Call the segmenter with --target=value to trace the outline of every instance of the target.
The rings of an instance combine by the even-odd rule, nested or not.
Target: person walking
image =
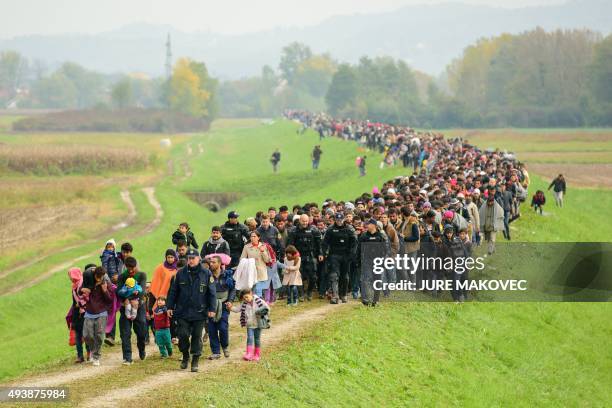
[[[277,173],[279,164],[281,159],[281,154],[278,148],[272,153],[270,160],[270,161],[272,164],[274,173]]]
[[[122,305],[120,309],[119,329],[121,338],[123,358],[123,365],[132,365],[132,356],[131,335],[133,330],[137,338],[137,345],[140,360],[145,360],[146,356],[145,345],[145,339],[148,328],[146,320],[146,310],[147,306],[144,300],[144,291],[136,291],[129,294],[138,298],[138,308],[136,313],[136,317],[132,319],[127,313],[125,302],[129,296],[123,296],[119,293],[124,293],[122,289],[131,277],[141,288],[145,288],[147,282],[146,273],[139,271],[136,259],[132,257],[128,257],[125,261],[126,271],[122,273],[119,279],[117,287],[117,296]]]
[[[217,300],[215,316],[208,319],[208,334],[210,341],[211,356],[209,356],[208,360],[215,360],[221,358],[221,349],[225,358],[229,358],[229,314],[232,308],[236,295],[235,283],[232,275],[233,271],[229,269],[222,270],[221,260],[220,256],[214,255],[208,260],[212,277],[214,281],[212,285],[215,287],[216,300]]]
[[[187,265],[178,271],[170,288],[167,301],[168,315],[177,319],[177,329],[179,341],[179,349],[182,354],[180,369],[187,369],[191,353],[191,372],[197,372],[202,351],[202,333],[207,318],[215,318],[217,302],[214,280],[209,270],[205,269],[201,263],[198,252],[194,249],[189,249],[187,253]]]
[[[314,226],[309,224],[309,216],[305,214],[301,214],[299,220],[299,225],[289,232],[287,241],[287,245],[293,245],[299,253],[301,261],[300,272],[302,280],[308,282],[302,286],[304,288],[305,296],[308,301],[312,301],[312,293],[315,288],[316,278],[317,262],[322,262],[323,258],[321,250],[321,232]]]
[[[492,255],[495,251],[496,233],[501,230],[504,230],[504,210],[497,202],[492,194],[490,194],[486,201],[481,207],[479,211],[480,223],[480,228],[485,234],[485,240],[487,243],[487,250],[489,255]]]
[[[548,190],[553,189],[556,206],[563,208],[563,199],[566,192],[566,183],[564,178],[562,174],[559,174],[551,183],[548,188]]]
[[[260,241],[260,233],[256,230],[250,232],[250,242],[244,246],[240,259],[247,258],[251,258],[255,259],[255,264],[257,271],[257,282],[255,286],[254,291],[257,296],[262,297],[263,290],[268,279],[268,270],[266,264],[272,260],[265,244]]]
[[[208,255],[213,254],[225,254],[231,257],[230,251],[230,247],[228,243],[222,236],[222,229],[218,226],[213,226],[211,230],[211,235],[209,239],[202,245],[202,249],[199,256],[203,259]]]
[[[235,211],[230,211],[228,214],[228,221],[223,224],[221,228],[221,236],[226,241],[229,246],[231,260],[230,267],[234,268],[238,265],[241,253],[245,244],[249,239],[249,231],[246,225],[239,223],[238,219],[240,215]]]
[[[312,167],[313,170],[317,170],[319,167],[319,165],[322,153],[323,153],[320,147],[320,145],[316,145],[311,153]]]
[[[367,155],[366,157],[365,155],[361,157],[358,163],[359,173],[361,177],[365,176],[366,174],[366,163]]]
[[[349,264],[355,255],[357,244],[357,238],[353,230],[345,224],[343,213],[336,213],[335,218],[335,223],[329,227],[325,234],[323,242],[323,255],[327,254],[329,269],[329,278],[331,293],[330,304],[338,304],[339,300],[346,304],[349,279]]]
[[[100,366],[101,350],[105,335],[105,331],[108,314],[108,310],[112,307],[113,299],[111,291],[111,282],[107,275],[107,271],[103,267],[99,266],[94,269],[90,269],[86,271],[83,277],[83,284],[79,292],[80,295],[84,295],[88,298],[85,308],[83,327],[83,338],[88,345],[92,355],[92,362],[94,366]]]
[[[367,306],[374,306],[378,303],[380,296],[380,290],[375,289],[374,280],[378,277],[383,277],[373,273],[372,268],[363,267],[362,263],[362,258],[366,258],[365,263],[369,266],[374,254],[377,256],[385,257],[389,255],[387,237],[379,230],[377,221],[372,218],[366,222],[366,230],[359,236],[357,248],[357,254],[356,258],[358,268],[362,270],[361,289],[362,303]],[[380,246],[371,247],[372,244]]]

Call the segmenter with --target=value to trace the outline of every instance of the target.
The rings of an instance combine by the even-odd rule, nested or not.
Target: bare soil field
[[[94,219],[95,213],[90,206],[83,205],[64,205],[51,207],[41,206],[32,207],[25,209],[10,209],[0,210],[0,224],[2,227],[0,230],[0,254],[9,249],[21,245],[25,242],[35,243],[48,236],[53,234],[58,230],[69,229]]]
[[[541,163],[528,164],[529,173],[534,173],[551,180],[559,174],[563,174],[568,184],[568,189],[572,186],[581,187],[612,188],[612,164],[602,164],[550,163],[545,164]]]

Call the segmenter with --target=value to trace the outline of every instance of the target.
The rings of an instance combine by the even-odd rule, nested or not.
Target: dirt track
[[[559,174],[563,174],[570,190],[572,186],[582,187],[612,188],[612,164],[539,164],[533,163],[528,165],[529,172],[542,176],[546,179],[551,181]]]
[[[238,328],[239,315],[231,313],[231,334],[230,347],[231,357],[213,361],[209,361],[202,357],[199,373],[192,373],[188,370],[180,370],[176,359],[169,362],[167,371],[161,375],[154,375],[127,383],[119,384],[111,391],[80,402],[79,405],[90,407],[114,407],[141,395],[152,392],[162,386],[174,384],[182,380],[196,376],[202,377],[211,371],[231,363],[240,363],[244,347],[243,341],[236,341],[237,336],[242,338],[242,329]],[[86,364],[71,367],[59,372],[45,373],[29,378],[17,380],[3,385],[10,385],[24,387],[50,387],[69,386],[75,382],[82,381],[101,375],[107,375],[121,366],[122,361],[121,348],[117,346],[111,350],[105,347],[101,361],[101,366],[96,367]],[[295,336],[301,331],[308,329],[313,323],[319,321],[327,315],[343,308],[357,304],[353,302],[345,305],[331,305],[327,304],[306,310],[272,326],[262,337],[262,341],[265,360],[265,349]],[[159,355],[156,347],[152,344],[146,348],[148,357]],[[272,311],[276,307],[283,307],[282,303],[278,303],[279,306],[272,306]],[[244,362],[244,364],[257,364],[250,362]],[[134,364],[146,364],[138,362]]]
[[[42,273],[34,278],[20,285],[15,286],[0,294],[0,296],[4,296],[18,292],[26,288],[33,286],[38,283],[61,271],[65,271],[70,267],[79,262],[90,257],[94,256],[101,251],[96,250],[57,265],[47,271]],[[159,225],[163,216],[163,211],[160,204],[155,197],[155,187],[148,187],[141,189],[147,197],[149,203],[155,210],[155,218],[141,230],[129,237],[131,238],[143,235],[149,233]],[[121,223],[120,226],[115,226],[112,230],[119,228],[124,228],[128,225],[127,220],[132,223],[137,214],[134,205],[129,198],[129,193],[121,195],[123,200],[129,199],[130,203],[128,205],[130,212],[124,226]],[[3,272],[4,276],[41,261],[44,257],[29,262],[11,270]],[[94,242],[96,239],[91,239],[85,242],[81,242],[79,246],[85,243]],[[62,252],[65,252],[76,247],[65,248]]]

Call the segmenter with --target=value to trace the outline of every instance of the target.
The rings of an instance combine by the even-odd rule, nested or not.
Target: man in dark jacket
[[[181,369],[186,369],[189,363],[190,351],[192,356],[191,367],[191,372],[197,372],[199,359],[202,352],[202,333],[207,317],[214,318],[216,307],[216,292],[213,278],[209,270],[202,266],[198,252],[191,248],[187,253],[188,264],[177,272],[169,290],[167,303],[169,316],[177,319],[179,344],[179,349],[182,353]]]
[[[501,204],[504,211],[504,229],[503,233],[505,238],[510,241],[510,234],[509,225],[513,202],[513,197],[512,193],[508,189],[506,184],[502,182],[501,187],[501,191],[500,196],[501,200]]]
[[[273,171],[275,174],[278,170],[278,165],[281,159],[281,154],[278,148],[272,153],[270,160],[273,166]]]
[[[85,310],[83,325],[83,336],[92,354],[93,360],[93,365],[98,366],[100,365],[101,348],[103,343],[108,314],[108,309],[111,307],[113,300],[110,287],[111,283],[106,271],[103,267],[99,267],[88,269],[83,275],[83,285],[80,290],[80,293],[89,295]]]
[[[146,306],[144,298],[144,290],[147,281],[146,273],[139,271],[136,259],[132,257],[128,257],[125,261],[125,266],[127,270],[121,274],[118,281],[116,294],[118,294],[128,278],[133,278],[136,282],[143,290],[141,293],[135,293],[139,299],[139,306],[136,319],[132,320],[128,319],[125,313],[125,308],[124,303],[126,299],[118,295],[118,298],[122,305],[120,309],[119,330],[122,343],[123,361],[123,365],[132,365],[132,360],[131,337],[132,329],[136,335],[139,357],[142,361],[146,358],[145,345],[145,339],[148,328],[146,321]]]
[[[316,263],[323,260],[321,249],[321,232],[314,226],[309,225],[309,217],[305,213],[300,216],[298,226],[291,231],[288,236],[287,244],[295,246],[301,257],[301,264],[300,271],[302,279],[308,281],[307,285],[303,285],[306,289],[306,300],[312,300],[312,292],[315,288],[316,274]]]
[[[359,236],[357,246],[357,254],[356,258],[357,266],[362,271],[361,290],[362,303],[367,306],[375,306],[379,300],[381,291],[374,288],[374,280],[382,280],[382,275],[375,275],[370,265],[373,257],[384,257],[388,256],[387,238],[378,228],[378,222],[374,219],[370,219],[366,225],[366,230]],[[365,248],[373,243],[375,246],[369,248]]]
[[[217,302],[217,308],[215,318],[208,318],[208,333],[210,341],[210,346],[212,355],[208,358],[212,360],[221,358],[221,348],[223,351],[223,355],[227,358],[230,356],[229,351],[229,315],[235,299],[236,295],[235,283],[233,279],[233,271],[230,269],[221,270],[221,259],[216,256],[212,256],[209,261],[211,275],[214,279],[213,285],[215,289]]]
[[[202,259],[206,256],[214,253],[217,254],[225,254],[230,256],[230,248],[228,243],[222,237],[221,232],[221,228],[218,226],[213,226],[211,232],[211,238],[202,245],[202,249],[200,255]]]
[[[320,147],[320,145],[316,145],[318,146],[315,146],[311,154],[312,166],[313,169],[316,170],[319,168],[319,165],[322,153],[323,153]]]
[[[563,208],[563,197],[566,192],[566,183],[564,178],[562,174],[559,174],[551,183],[548,188],[549,191],[553,186],[555,187],[553,188],[556,205]]]
[[[249,234],[248,229],[245,225],[238,222],[239,213],[232,211],[228,213],[228,220],[221,228],[221,234],[224,240],[228,243],[230,250],[231,262],[230,266],[233,268],[238,265],[243,248],[245,244],[249,239]]]
[[[284,256],[283,247],[281,241],[280,233],[276,227],[272,225],[271,220],[268,214],[264,214],[261,219],[261,225],[256,229],[260,234],[260,241],[269,244],[275,252],[277,259],[282,260]]]
[[[347,295],[349,279],[349,266],[351,261],[355,255],[357,244],[357,239],[353,230],[344,224],[344,215],[338,212],[335,216],[335,223],[329,227],[325,234],[323,242],[323,253],[327,254],[329,270],[328,273],[332,295],[330,303],[337,304],[340,298],[344,304],[347,302]]]
[[[461,265],[465,265],[465,259],[470,255],[465,245],[459,237],[455,233],[452,225],[448,225],[444,227],[444,235],[443,240],[444,246],[445,258],[453,258],[453,268],[446,271],[447,273],[453,281],[453,285],[451,291],[452,297],[455,302],[463,302],[467,296],[467,291],[463,290],[458,287],[459,282],[463,283],[464,281],[468,279],[468,271],[462,266],[457,266],[458,261],[456,260],[463,258]]]

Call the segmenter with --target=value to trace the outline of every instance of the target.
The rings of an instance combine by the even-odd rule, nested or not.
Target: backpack
[[[355,164],[358,168],[361,164],[361,160],[363,159],[359,156],[358,156],[355,161]]]

